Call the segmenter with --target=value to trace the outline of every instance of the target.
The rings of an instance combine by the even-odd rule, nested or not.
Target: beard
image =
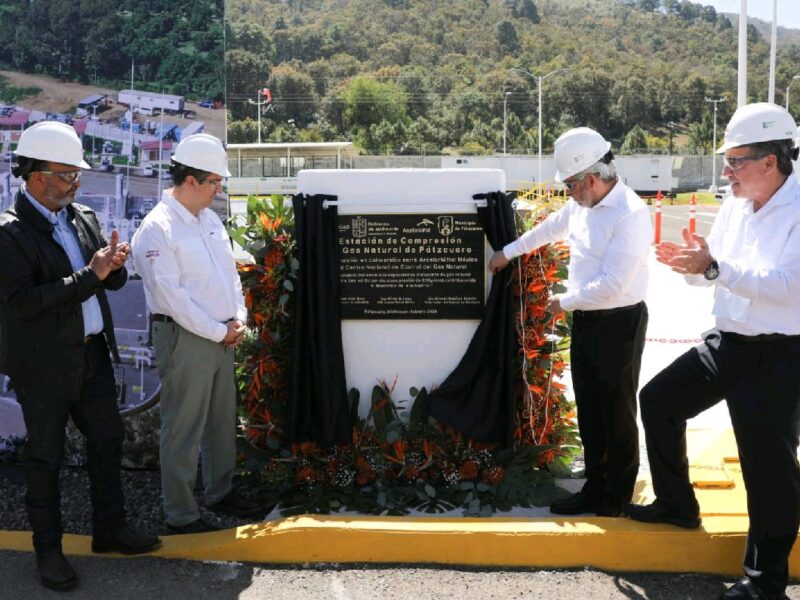
[[[56,206],[59,210],[64,208],[73,203],[75,199],[76,189],[72,189],[66,193],[61,192],[57,189],[49,186],[45,193],[45,198],[52,206]]]

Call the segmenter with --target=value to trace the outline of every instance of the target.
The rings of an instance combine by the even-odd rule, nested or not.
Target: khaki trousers
[[[206,504],[211,505],[219,501],[229,493],[235,464],[235,443],[236,395],[234,379],[234,350],[190,332],[173,322],[154,322],[153,327],[153,340],[161,383],[160,406],[161,422],[160,459],[164,508],[167,522],[175,526],[182,526],[201,518],[193,493],[197,474],[198,454],[202,455],[202,475]]]

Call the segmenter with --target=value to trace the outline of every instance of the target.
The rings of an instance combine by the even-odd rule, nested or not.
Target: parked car
[[[719,187],[715,193],[715,199],[721,203],[724,199],[732,194],[731,185],[727,184]]]
[[[200,107],[213,109],[215,106],[214,102],[210,100],[202,100],[197,102],[197,105]]]
[[[114,172],[114,165],[113,165],[110,157],[104,156],[101,161],[99,166],[99,170],[105,172]]]

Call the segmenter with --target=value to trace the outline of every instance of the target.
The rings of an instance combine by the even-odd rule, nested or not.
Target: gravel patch
[[[162,507],[160,473],[156,470],[122,470],[122,479],[128,523],[135,528],[163,535],[168,535]],[[64,533],[91,534],[91,504],[89,498],[89,480],[85,469],[81,467],[62,468],[60,479],[62,521]],[[0,486],[4,490],[0,497],[0,530],[30,530],[24,504],[25,487],[23,471],[19,465],[0,467]],[[206,509],[202,489],[195,488],[195,496],[204,519],[225,529],[252,523],[253,519],[240,519],[218,515]]]

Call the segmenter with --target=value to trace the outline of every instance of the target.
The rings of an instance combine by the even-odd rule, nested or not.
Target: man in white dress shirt
[[[234,348],[242,339],[246,314],[240,281],[226,230],[219,218],[210,207],[228,175],[226,151],[218,139],[208,134],[197,134],[185,138],[176,148],[171,169],[174,187],[165,191],[161,202],[147,215],[131,241],[136,268],[143,280],[148,308],[152,316],[152,335],[162,387],[160,396],[161,416],[160,458],[164,507],[168,528],[175,533],[197,533],[217,529],[201,517],[193,492],[197,474],[198,452],[202,455],[202,472],[206,503],[213,511],[240,517],[254,516],[262,513],[261,506],[231,490],[235,461],[235,418]]]
[[[564,207],[548,216],[546,220],[491,256],[490,268],[494,273],[505,267],[510,260],[548,243],[566,239],[569,243],[570,259],[567,292],[552,296],[548,309],[553,315],[572,310],[571,369],[586,467],[586,482],[581,491],[550,506],[551,512],[558,514],[594,513],[603,516],[619,516],[631,499],[639,465],[636,394],[648,316],[644,301],[648,281],[647,258],[653,234],[648,209],[640,198],[618,178],[608,142],[598,132],[582,127],[567,131],[555,143],[556,180],[563,181],[572,197]]]
[[[789,112],[774,104],[756,103],[740,107],[732,117],[718,153],[725,153],[724,175],[732,182],[732,195],[723,204],[707,239],[684,230],[684,245],[664,241],[657,248],[657,259],[685,277],[691,285],[715,286],[715,328],[704,334],[704,343],[679,357],[641,390],[640,398],[656,501],[648,505],[631,505],[628,516],[644,522],[663,522],[689,528],[700,526],[699,508],[689,479],[685,433],[687,420],[725,398],[736,438],[747,493],[750,524],[744,559],[745,577],[723,594],[722,599],[782,599],[788,580],[788,558],[800,526],[800,475],[796,455],[800,425],[800,185],[792,174],[797,128]]]

